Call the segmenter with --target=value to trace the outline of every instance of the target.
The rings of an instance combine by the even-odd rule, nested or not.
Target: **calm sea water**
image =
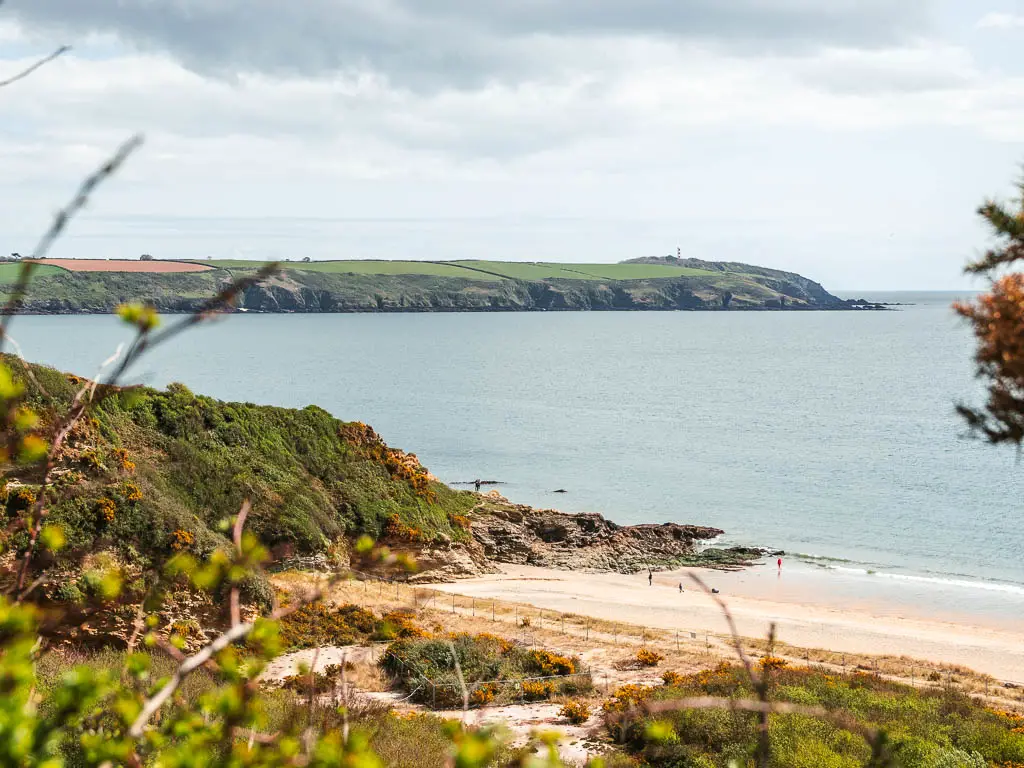
[[[907,595],[927,589],[937,603],[958,602],[964,608],[995,612],[1024,608],[1024,570],[1021,495],[1024,470],[1013,450],[997,450],[963,438],[954,403],[980,397],[972,375],[970,334],[948,308],[955,294],[874,294],[874,299],[915,302],[899,311],[876,313],[599,313],[235,316],[191,333],[158,351],[136,370],[137,379],[156,386],[175,380],[215,397],[289,406],[320,405],[341,418],[369,422],[392,444],[414,452],[441,478],[451,482],[496,478],[503,493],[516,501],[574,511],[598,511],[621,523],[675,521],[717,526],[727,531],[725,541],[781,548],[844,576],[887,581]],[[26,357],[87,375],[127,334],[111,316],[18,318],[12,330]]]

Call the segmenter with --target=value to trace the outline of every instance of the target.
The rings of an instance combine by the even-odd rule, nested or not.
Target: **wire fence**
[[[509,625],[512,631],[503,628],[503,633],[525,644],[541,648],[542,642],[534,630],[554,632],[588,641],[592,638],[628,648],[645,648],[653,645],[662,650],[684,651],[718,657],[734,655],[729,639],[710,629],[694,627],[669,630],[595,619],[591,617],[445,592],[397,579],[386,579],[376,575],[353,571],[362,587],[356,587],[354,598],[369,597],[374,589],[379,600],[389,597],[401,602],[403,594],[415,610],[428,610]],[[901,681],[909,680],[912,685],[946,687],[1024,702],[1024,682],[1002,679],[971,672],[956,665],[945,664],[934,666],[908,664],[904,659],[892,660],[861,654],[851,654],[809,649],[787,649],[786,653],[775,653],[792,662],[800,662],[827,672],[866,673]],[[594,680],[598,687],[608,688],[607,674],[604,681]],[[506,685],[508,681],[486,681]]]

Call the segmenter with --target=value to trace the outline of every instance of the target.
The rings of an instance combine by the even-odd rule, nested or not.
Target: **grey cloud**
[[[520,81],[571,66],[572,50],[565,50],[561,61],[551,58],[551,45],[541,47],[546,56],[534,56],[538,39],[610,38],[637,36],[680,41],[693,40],[725,46],[738,51],[797,51],[827,45],[873,46],[891,44],[927,29],[934,0],[905,3],[877,0],[285,0],[11,0],[4,9],[29,28],[72,37],[95,32],[111,34],[141,50],[164,50],[195,71],[227,77],[241,73],[314,77],[337,73],[370,73],[384,76],[395,85],[419,90],[474,87],[490,81]]]
[[[946,91],[969,87],[978,81],[977,73],[966,67],[938,66],[936,61],[923,60],[915,62],[905,62],[880,60],[842,61],[828,61],[816,60],[813,67],[806,68],[799,76],[801,81],[816,88],[835,94],[856,96],[886,94],[915,94]]]

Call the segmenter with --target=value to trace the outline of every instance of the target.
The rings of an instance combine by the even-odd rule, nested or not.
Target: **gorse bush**
[[[373,640],[388,640],[400,637],[422,637],[427,633],[409,617],[397,612],[391,612],[380,618],[372,612],[352,604],[336,606],[318,600],[302,606],[280,619],[280,639],[284,648],[288,650],[329,646],[345,646]]]
[[[469,535],[460,521],[474,504],[472,493],[455,491],[430,479],[430,494],[425,495],[420,484],[396,475],[379,459],[382,450],[395,461],[401,452],[386,447],[365,424],[356,442],[347,441],[348,426],[315,407],[297,410],[219,401],[196,395],[180,384],[161,392],[144,388],[110,391],[91,407],[89,418],[79,421],[54,453],[53,478],[60,478],[60,493],[47,500],[47,519],[62,528],[67,545],[62,556],[71,559],[82,553],[110,547],[141,571],[151,569],[173,552],[186,549],[203,558],[229,543],[220,524],[236,512],[245,498],[253,501],[246,527],[279,559],[293,555],[330,555],[337,542],[367,534],[376,539],[396,531],[411,544],[422,544],[440,537],[458,541]],[[35,429],[53,429],[72,406],[80,379],[39,366],[22,364],[7,357],[8,377],[25,404],[40,412]],[[9,466],[4,472],[8,490],[4,507],[9,517],[30,508],[40,487],[34,465]],[[15,534],[11,544],[23,549],[28,537]],[[186,545],[179,532],[186,532],[193,538]]]
[[[664,660],[665,656],[647,648],[642,648],[637,653],[635,657],[636,662],[641,666],[646,667],[654,667]]]
[[[530,649],[490,634],[455,634],[444,637],[399,640],[389,646],[381,661],[382,667],[410,692],[414,701],[445,708],[461,705],[465,686],[474,705],[495,701],[540,700],[562,692],[571,684],[575,691],[582,692],[593,685],[588,676],[567,678],[580,670],[579,659],[560,656],[544,650]],[[473,691],[487,687],[491,683],[500,683],[485,702],[473,699]],[[566,680],[535,679],[566,676]]]
[[[590,719],[591,714],[589,706],[584,702],[576,700],[569,700],[561,708],[558,715],[574,725],[581,725]]]

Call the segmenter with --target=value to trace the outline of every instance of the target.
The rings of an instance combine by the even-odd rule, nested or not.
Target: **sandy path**
[[[963,623],[878,615],[866,609],[840,609],[731,596],[722,590],[742,636],[763,638],[774,621],[780,641],[801,647],[822,648],[843,653],[901,656],[968,667],[1003,681],[1024,681],[1024,633]],[[504,566],[502,574],[437,585],[436,589],[460,595],[525,603],[540,608],[683,633],[727,633],[727,625],[719,609],[708,596],[690,588],[680,595],[677,585],[683,574],[658,574],[654,586],[648,586],[646,575],[572,573],[526,566]]]

